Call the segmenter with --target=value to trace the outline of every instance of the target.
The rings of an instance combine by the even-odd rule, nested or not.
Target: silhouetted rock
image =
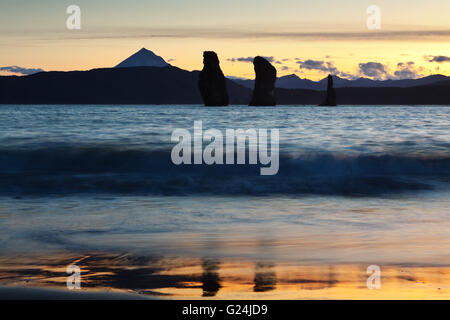
[[[258,56],[255,57],[253,62],[256,76],[255,81],[255,85],[251,101],[249,105],[252,106],[276,106],[275,95],[275,84],[277,72],[275,67],[273,67],[265,58]]]
[[[327,94],[325,101],[320,104],[320,106],[336,106],[336,92],[334,88],[333,87],[333,79],[331,75],[328,75],[328,79]]]
[[[204,66],[202,70],[199,75],[199,82],[198,82],[201,95],[206,106],[227,106],[229,103],[229,97],[227,91],[225,78],[221,69],[218,57],[216,53],[212,51],[205,51],[203,54],[203,60]]]

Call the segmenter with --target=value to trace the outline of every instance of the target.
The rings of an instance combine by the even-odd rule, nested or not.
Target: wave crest
[[[254,195],[275,194],[317,194],[372,195],[410,190],[420,190],[432,188],[429,184],[423,181],[435,178],[448,180],[450,176],[450,156],[433,156],[367,155],[348,156],[319,153],[311,153],[303,155],[280,154],[280,170],[276,176],[259,176],[260,165],[175,165],[171,163],[170,150],[159,150],[125,149],[102,147],[63,147],[29,150],[9,149],[0,151],[0,195],[99,193],[182,195],[201,194],[250,194]]]

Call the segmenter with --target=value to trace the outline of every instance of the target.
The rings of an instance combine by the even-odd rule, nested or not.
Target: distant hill
[[[430,85],[435,86],[450,86],[450,79],[449,79],[447,80],[446,80],[430,84],[428,85],[432,86]]]
[[[54,72],[42,72],[24,77],[10,76],[0,76],[0,104],[201,104],[202,100],[198,88],[199,71],[188,71],[170,66],[164,67],[134,67],[95,69],[88,71]],[[338,104],[384,105],[389,104],[431,104],[450,105],[450,81],[441,81],[437,83],[404,88],[398,87],[341,87],[336,89]],[[306,89],[289,89],[277,88],[276,95],[278,104],[313,105],[319,104],[325,97],[325,91]],[[250,101],[252,90],[227,78],[227,87],[230,97],[230,104],[236,104],[247,105]]]
[[[139,67],[165,67],[169,65],[163,58],[144,48],[142,49],[120,63],[114,68],[118,68]]]
[[[95,69],[88,71],[50,72],[43,72],[24,77],[10,76],[0,77],[0,103],[5,104],[198,104],[203,103],[198,88],[198,71],[191,72],[174,67],[139,67]],[[246,104],[250,100],[251,90],[238,85],[230,80],[226,80],[231,103],[238,104]]]
[[[349,80],[334,76],[333,77],[335,88],[351,87],[369,87],[373,88],[380,87],[404,87],[402,88],[426,85],[428,85],[448,80],[450,82],[450,78],[442,75],[431,75],[423,78],[415,79],[389,80],[374,80],[366,78],[361,78],[354,80]],[[284,76],[277,78],[276,84],[276,88],[291,89],[326,90],[327,84],[327,77],[319,81],[314,81],[307,79],[303,79],[294,74],[290,75]],[[251,89],[254,87],[254,80],[244,79],[235,79],[234,81],[239,84]]]
[[[358,87],[337,88],[336,91],[338,105],[450,105],[450,82],[446,85],[430,85],[404,88],[394,87],[386,88],[380,87],[376,88]],[[284,89],[276,88],[277,103],[287,105],[310,104],[316,104],[327,95],[324,91],[320,91],[300,89]]]

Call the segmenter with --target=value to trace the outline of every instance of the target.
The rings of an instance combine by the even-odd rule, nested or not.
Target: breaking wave
[[[281,154],[278,174],[274,176],[260,176],[260,165],[175,165],[171,163],[170,150],[159,150],[125,149],[108,147],[71,147],[29,149],[0,149],[0,195],[12,196],[54,194],[58,195],[92,193],[172,195],[213,194],[235,195],[300,194],[373,195],[414,190],[423,190],[432,188],[430,180],[437,179],[447,185],[450,177],[450,156],[409,156],[388,154],[382,155],[341,155],[318,152],[300,155]]]

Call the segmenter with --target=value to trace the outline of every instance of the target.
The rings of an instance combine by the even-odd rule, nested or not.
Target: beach
[[[450,203],[450,106],[346,106],[336,108],[301,106],[205,108],[197,105],[128,106],[110,105],[3,105],[0,111],[0,286],[67,291],[67,265],[77,265],[81,271],[81,291],[129,294],[144,298],[189,299],[448,299],[450,295],[450,225],[449,221]],[[171,162],[172,132],[179,127],[193,132],[194,121],[202,120],[204,129],[279,129],[279,172],[274,176],[260,176],[260,165],[176,165]],[[369,266],[378,266],[381,271],[381,288],[368,288]]]

